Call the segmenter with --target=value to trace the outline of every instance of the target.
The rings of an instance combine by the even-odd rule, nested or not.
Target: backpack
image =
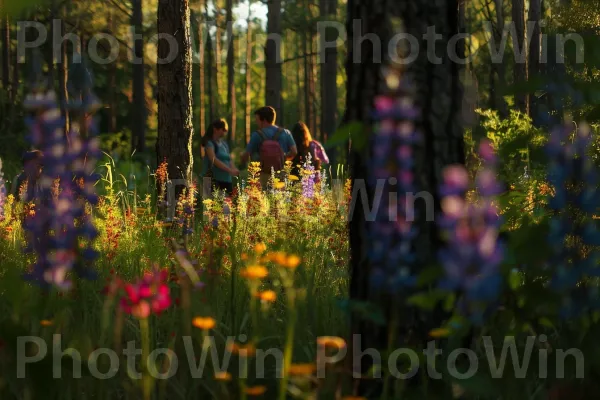
[[[271,168],[273,168],[275,172],[279,171],[283,169],[285,160],[284,153],[279,142],[279,137],[283,130],[283,129],[279,127],[272,139],[268,139],[263,131],[259,130],[257,132],[261,139],[260,150],[260,160],[262,169],[262,173],[271,174]]]
[[[310,145],[310,148],[314,154],[315,158],[319,159],[322,163],[327,164],[330,162],[328,157],[321,143],[315,140],[313,140]]]

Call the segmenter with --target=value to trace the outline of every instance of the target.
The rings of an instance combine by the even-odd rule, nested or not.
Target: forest
[[[144,400],[245,399],[474,399],[586,400],[600,397],[600,293],[600,0],[0,0],[0,399],[139,399]]]

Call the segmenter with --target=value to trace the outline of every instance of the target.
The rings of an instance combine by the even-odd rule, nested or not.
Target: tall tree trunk
[[[277,113],[280,114],[282,109],[282,69],[280,57],[281,48],[279,42],[273,37],[281,37],[281,0],[270,0],[268,3],[268,16],[267,31],[268,35],[273,35],[266,41],[265,52],[265,62],[266,76],[265,83],[266,87],[265,92],[265,99],[266,105],[274,107]]]
[[[199,104],[198,108],[199,112],[198,118],[199,122],[200,135],[204,135],[206,131],[206,96],[205,89],[206,91],[205,72],[205,52],[204,39],[205,21],[203,17],[202,9],[204,6],[204,0],[201,0],[200,3],[198,15],[198,40],[199,46],[198,50],[199,62]],[[204,148],[200,146],[201,150],[200,153],[203,158],[204,156]]]
[[[438,51],[437,55],[443,62],[429,62],[427,52],[420,52],[414,62],[406,66],[407,70],[403,75],[404,79],[410,79],[409,92],[421,114],[414,122],[416,130],[421,132],[422,140],[415,148],[415,183],[417,190],[432,194],[435,213],[440,211],[439,185],[442,181],[442,169],[449,164],[464,163],[463,132],[461,124],[462,89],[460,81],[461,66],[450,61],[447,51]],[[440,325],[440,315],[419,313],[407,306],[404,299],[411,294],[409,290],[387,296],[372,288],[370,276],[377,264],[370,258],[374,243],[367,235],[374,223],[366,220],[367,207],[372,208],[374,187],[368,186],[369,204],[362,204],[360,193],[354,193],[355,207],[349,223],[351,254],[351,276],[350,293],[352,300],[377,302],[389,313],[399,317],[398,334],[393,338],[401,343],[390,343],[394,348],[412,346],[424,348],[429,329]],[[426,48],[426,41],[423,37],[430,26],[436,26],[436,33],[442,35],[436,47],[446,49],[449,41],[458,31],[458,6],[456,0],[420,0],[393,3],[383,0],[373,0],[367,3],[359,0],[348,0],[348,44],[356,41],[353,20],[361,20],[361,35],[372,33],[382,41],[381,49],[386,49],[393,34],[392,20],[399,16],[403,22],[406,33],[419,40],[419,48]],[[374,135],[371,117],[375,99],[382,89],[381,63],[374,60],[372,43],[365,41],[360,44],[360,55],[349,47],[346,67],[348,80],[345,122],[359,121],[364,124],[365,134]],[[412,242],[416,258],[411,274],[418,274],[421,268],[432,263],[440,245],[439,233],[435,223],[425,215],[427,206],[421,202],[416,202],[416,222],[418,235]],[[360,334],[361,348],[386,348],[388,326],[380,327],[354,316],[352,323],[352,334]],[[353,147],[350,156],[353,185],[369,181],[370,160],[373,154],[372,142],[363,149]],[[366,373],[370,367],[364,358],[361,372]],[[399,244],[391,237],[389,246],[393,247]],[[361,386],[361,395],[369,388]],[[361,384],[370,385],[365,379]],[[391,399],[400,397],[392,394]],[[351,348],[347,354],[354,354]]]
[[[219,118],[222,117],[221,110],[221,97],[222,93],[221,86],[221,79],[222,47],[222,34],[223,20],[221,12],[222,6],[221,8],[220,2],[216,2],[215,13],[215,22],[216,30],[215,28],[214,56],[214,76],[216,92],[215,98],[216,114]]]
[[[336,47],[326,48],[324,54],[325,58],[321,62],[321,124],[322,138],[325,142],[328,136],[333,134],[337,127],[337,75],[338,63],[337,58],[338,56]],[[321,16],[336,20],[337,12],[337,0],[320,0],[320,4]],[[325,39],[329,42],[334,40],[337,36],[335,30],[330,29],[325,32]]]
[[[173,62],[158,64],[158,124],[157,159],[159,163],[165,158],[168,163],[168,173],[170,179],[191,181],[192,177],[193,156],[192,151],[193,128],[192,87],[192,68],[190,18],[189,0],[159,0],[158,7],[158,34],[173,35],[178,45],[178,51]],[[158,58],[165,60],[169,55],[171,50],[167,41],[161,40],[158,45]],[[182,188],[175,182],[175,194],[179,194]]]
[[[513,46],[515,50],[514,81],[516,85],[523,84],[527,81],[527,53],[525,37],[525,33],[524,0],[512,0],[512,17],[515,27],[516,37],[513,37]],[[527,114],[529,113],[528,100],[528,95],[525,93],[517,93],[515,97],[515,104],[520,111]],[[517,48],[524,53],[524,59],[519,59]]]
[[[246,59],[245,94],[245,144],[249,143],[251,135],[251,119],[252,117],[251,102],[252,67],[252,61],[253,57],[252,50],[253,50],[252,43],[252,31],[251,10],[252,2],[250,1],[248,7],[247,29],[246,36]]]
[[[316,134],[313,123],[314,119],[314,107],[312,90],[314,89],[313,85],[312,68],[309,52],[310,52],[309,41],[311,40],[309,32],[303,32],[303,48],[304,54],[303,58],[304,62],[304,89],[305,110],[306,118],[305,122],[309,129],[312,135]]]
[[[141,37],[133,43],[136,62],[133,63],[132,70],[132,115],[131,124],[132,144],[131,153],[135,151],[139,153],[145,151],[146,112],[145,83],[144,42]],[[132,0],[132,15],[131,22],[137,34],[141,35],[143,31],[143,0]]]
[[[535,22],[532,32],[528,32],[528,34],[531,38],[529,53],[528,76],[530,80],[538,77],[540,70],[541,37],[541,29],[540,25],[541,17],[541,0],[530,0],[529,13],[528,21]],[[537,104],[535,95],[530,95],[530,114],[537,122]]]
[[[236,139],[237,118],[236,115],[237,107],[236,102],[235,79],[235,49],[233,29],[233,0],[227,0],[227,34],[228,38],[227,43],[228,43],[227,58],[227,94],[229,106],[229,113],[230,123],[228,135],[228,139],[230,146],[234,146]]]
[[[10,95],[11,90],[10,85],[10,54],[11,56],[10,47],[10,27],[9,22],[8,15],[0,14],[0,38],[2,46],[2,86],[6,93]]]
[[[213,51],[212,38],[209,30],[207,30],[206,41],[206,50],[207,54],[205,66],[206,76],[206,84],[209,101],[209,117],[211,124],[215,119],[217,114],[218,102],[218,93],[215,95],[214,88],[215,83],[214,68],[215,57]],[[208,21],[208,2],[205,2],[205,20]]]
[[[499,45],[501,40],[505,22],[504,13],[504,0],[494,0],[496,16],[496,27],[494,31],[495,39],[495,43]],[[497,63],[492,63],[492,68],[497,77],[496,88],[505,86],[506,82],[505,73],[505,66],[503,62]],[[498,95],[495,89],[493,93],[495,106],[501,116],[507,116],[507,108],[503,97]]]

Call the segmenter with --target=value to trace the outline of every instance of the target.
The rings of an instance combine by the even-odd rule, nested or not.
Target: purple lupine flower
[[[5,182],[3,178],[2,165],[2,161],[0,158],[0,221],[1,221],[5,218],[4,215],[4,206],[6,199],[6,189]]]
[[[53,91],[30,94],[25,102],[25,106],[35,114],[27,120],[30,130],[29,140],[33,147],[42,150],[44,167],[38,180],[39,189],[34,191],[34,185],[29,185],[27,197],[35,202],[36,215],[24,223],[27,233],[27,242],[26,252],[35,254],[36,261],[26,278],[44,287],[70,288],[71,282],[68,274],[73,269],[81,278],[93,278],[95,275],[89,265],[98,255],[91,245],[97,234],[86,208],[97,203],[94,187],[98,177],[92,174],[96,160],[100,154],[99,145],[95,136],[95,125],[92,119],[82,118],[85,129],[88,133],[89,139],[85,140],[80,136],[80,124],[73,121],[71,130],[66,136],[63,129],[63,119]],[[72,109],[72,115],[77,115],[76,110],[85,114],[96,110],[92,108]],[[58,195],[52,194],[55,180],[59,182]]]
[[[309,153],[304,164],[302,174],[303,175],[301,183],[302,185],[302,194],[304,198],[311,199],[315,196],[315,180],[316,178],[315,173],[315,169],[311,161],[311,156]]]
[[[374,220],[367,226],[368,234],[372,244],[368,256],[373,266],[371,277],[371,285],[375,288],[394,293],[403,288],[413,286],[416,282],[416,277],[413,272],[413,266],[415,259],[413,241],[418,233],[410,217],[414,215],[411,202],[406,201],[408,193],[415,193],[414,146],[422,138],[416,128],[415,122],[420,112],[414,107],[407,79],[402,79],[400,87],[389,87],[388,92],[375,99],[375,118],[378,124],[374,133],[370,139],[370,149],[372,154],[368,167],[369,187],[379,202],[375,210]],[[394,197],[398,201],[390,201],[390,197]]]
[[[502,280],[499,268],[504,256],[504,245],[499,238],[500,221],[499,212],[493,201],[495,196],[503,190],[496,177],[496,158],[489,143],[485,140],[480,147],[480,155],[484,165],[475,178],[475,186],[480,196],[480,201],[473,203],[467,202],[466,196],[469,186],[467,170],[462,165],[450,166],[444,170],[444,182],[440,190],[443,197],[441,201],[442,213],[438,223],[445,236],[446,246],[439,252],[439,258],[445,272],[445,277],[441,283],[442,287],[449,290],[460,290],[464,295],[464,303],[470,305],[474,302],[485,302],[495,300],[498,296]],[[481,315],[480,310],[468,306],[471,316]]]

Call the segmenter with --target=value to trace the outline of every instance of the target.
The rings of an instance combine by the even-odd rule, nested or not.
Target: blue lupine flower
[[[301,181],[302,189],[302,194],[304,198],[310,199],[314,198],[315,192],[315,182],[316,174],[314,166],[312,165],[311,156],[309,153],[304,163],[302,173],[303,176]]]

